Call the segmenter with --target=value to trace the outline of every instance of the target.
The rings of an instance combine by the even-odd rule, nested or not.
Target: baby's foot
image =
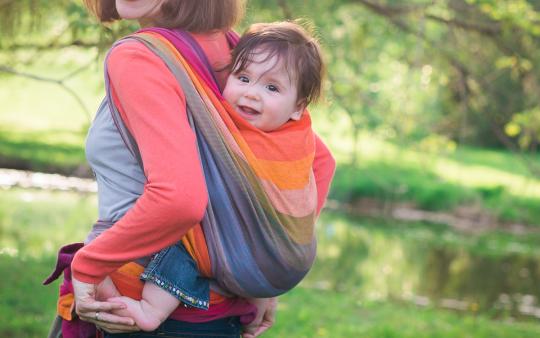
[[[144,331],[153,331],[159,327],[159,326],[166,318],[162,318],[163,316],[160,310],[153,307],[146,301],[144,300],[137,301],[131,298],[125,297],[115,297],[107,300],[108,301],[125,303],[126,307],[125,309],[115,311],[114,314],[125,317],[129,317],[135,320],[137,326]]]

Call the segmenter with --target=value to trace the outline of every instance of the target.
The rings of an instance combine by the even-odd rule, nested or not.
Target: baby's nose
[[[258,100],[260,97],[258,92],[257,89],[252,86],[253,87],[248,88],[245,93],[244,96],[247,98],[255,100]]]

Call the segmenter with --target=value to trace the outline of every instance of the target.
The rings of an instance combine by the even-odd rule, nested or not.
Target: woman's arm
[[[107,62],[113,99],[120,112],[125,123],[135,139],[140,151],[147,180],[143,193],[131,209],[109,229],[77,253],[72,264],[73,275],[77,280],[92,284],[97,284],[110,273],[129,261],[152,254],[178,241],[188,230],[202,219],[207,203],[207,191],[197,151],[194,134],[190,127],[186,116],[184,95],[176,81],[163,62],[143,45],[135,42],[129,42],[116,47],[110,55]]]

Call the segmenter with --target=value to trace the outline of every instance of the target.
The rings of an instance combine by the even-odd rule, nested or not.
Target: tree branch
[[[0,0],[0,8],[1,8],[10,4],[13,2],[15,2],[15,0]]]
[[[395,16],[399,16],[405,14],[409,14],[414,12],[423,11],[428,8],[435,4],[435,0],[422,4],[416,4],[394,5],[390,6],[381,4],[366,0],[353,0],[350,2],[357,2],[362,4],[366,7],[378,14],[389,17]]]
[[[59,86],[74,98],[81,108],[85,114],[89,123],[91,122],[91,117],[90,112],[78,94],[71,88],[65,84],[65,81],[72,77],[81,71],[90,64],[86,64],[62,79],[55,79],[18,71],[12,68],[5,66],[0,65],[0,72],[11,74],[16,76],[23,77],[37,81],[55,84]],[[91,61],[94,62],[94,60]]]
[[[456,19],[445,19],[441,17],[431,14],[425,14],[425,17],[432,20],[443,23],[447,25],[465,29],[466,30],[475,31],[485,35],[492,36],[492,37],[501,34],[501,26],[497,23],[491,26],[487,25],[479,24],[473,22]]]
[[[91,48],[96,47],[100,47],[104,45],[103,42],[75,40],[74,40],[66,43],[61,43],[53,42],[46,44],[40,45],[31,43],[13,44],[6,46],[5,50],[33,49],[39,51],[58,49],[62,49],[72,47]]]
[[[278,5],[281,9],[286,20],[291,20],[293,19],[293,15],[291,10],[289,6],[288,5],[286,0],[278,0]]]

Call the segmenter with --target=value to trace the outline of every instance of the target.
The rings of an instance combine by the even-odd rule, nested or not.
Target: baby
[[[255,127],[265,132],[271,132],[287,124],[300,120],[308,104],[320,96],[324,67],[319,46],[316,40],[307,33],[300,25],[289,22],[279,22],[267,24],[254,24],[244,34],[232,53],[231,72],[227,80],[223,95],[241,117]],[[140,301],[120,296],[111,279],[107,278],[98,287],[98,298],[126,303],[127,309],[114,312],[116,314],[133,318],[139,328],[145,331],[153,331],[183,302],[188,305],[197,306],[186,301],[194,297],[180,297],[169,288],[165,288],[154,280],[147,278]],[[197,275],[196,265],[181,243],[169,248],[175,252],[175,258],[182,266],[181,273]],[[208,301],[208,279],[198,278],[187,288],[202,290]],[[161,267],[165,273],[174,274],[165,267]],[[208,308],[208,303],[204,300],[202,308]],[[166,280],[175,280],[175,277],[167,277]],[[184,289],[187,283],[181,283]],[[163,261],[157,264],[166,265]]]

